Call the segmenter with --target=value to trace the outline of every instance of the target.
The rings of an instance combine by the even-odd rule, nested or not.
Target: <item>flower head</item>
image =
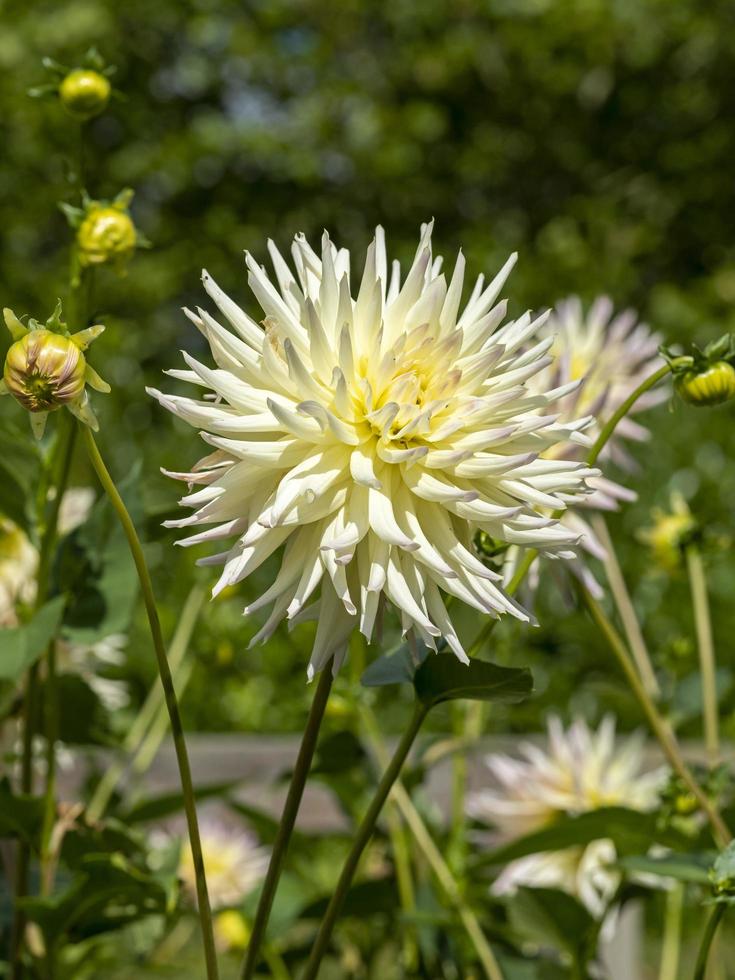
[[[249,613],[273,602],[273,612],[256,638],[266,639],[282,619],[319,618],[310,671],[320,669],[333,655],[337,664],[355,625],[370,639],[382,595],[400,611],[404,633],[411,628],[431,648],[442,635],[460,659],[467,658],[444,606],[442,590],[493,617],[508,613],[528,622],[530,616],[503,591],[500,575],[482,565],[472,547],[473,534],[479,529],[502,541],[527,545],[553,557],[571,558],[577,537],[547,515],[586,494],[586,466],[566,458],[544,458],[557,445],[576,438],[588,419],[562,423],[540,412],[569,393],[567,387],[531,394],[527,381],[547,366],[553,338],[537,339],[546,317],[527,314],[502,326],[507,304],[495,301],[515,261],[514,255],[487,286],[481,276],[460,314],[465,259],[460,254],[448,282],[431,251],[431,224],[423,227],[417,254],[403,282],[396,262],[389,277],[382,228],[371,243],[359,288],[351,289],[349,252],[335,247],[325,232],[319,256],[300,235],[292,243],[295,276],[276,247],[269,243],[276,281],[248,254],[249,283],[265,314],[262,329],[204,273],[204,286],[232,329],[226,329],[204,310],[188,314],[209,342],[217,367],[212,369],[185,352],[188,369],[169,373],[210,391],[200,399],[151,392],[162,405],[197,428],[214,450],[188,473],[169,474],[188,482],[194,490],[181,501],[195,512],[173,526],[216,525],[185,540],[184,544],[235,538],[234,544],[204,563],[225,565],[214,594],[244,579],[281,545],[286,545],[280,571],[267,592],[245,609]],[[308,606],[321,583],[320,599]]]
[[[555,360],[546,370],[529,381],[532,390],[539,393],[551,386],[567,385],[574,380],[581,381],[554,409],[564,419],[588,414],[594,420],[588,432],[593,439],[605,423],[641,383],[662,365],[658,355],[659,339],[630,309],[614,315],[613,305],[608,297],[598,297],[586,313],[579,298],[574,296],[558,303],[543,330],[544,335],[554,337],[551,352]],[[599,597],[603,592],[583,559],[583,554],[604,560],[607,552],[584,514],[591,510],[614,511],[620,503],[635,500],[636,493],[605,476],[597,475],[587,481],[594,492],[570,508],[562,518],[562,524],[580,536],[580,556],[569,565],[593,595]],[[642,441],[648,438],[648,431],[630,416],[658,404],[667,396],[661,389],[654,389],[641,396],[626,417],[621,420],[601,456],[602,461],[615,463],[629,472],[637,465],[624,446],[625,440]],[[547,454],[582,459],[585,447],[572,443],[553,447]],[[511,549],[506,558],[506,579],[511,576],[519,558],[519,549]],[[531,581],[538,577],[536,568]]]
[[[6,356],[0,394],[9,393],[31,413],[31,423],[35,435],[39,438],[43,433],[48,412],[66,407],[83,422],[97,430],[97,420],[90,406],[86,388],[87,384],[99,391],[108,392],[110,388],[89,365],[83,353],[89,345],[105,328],[99,324],[71,335],[61,317],[61,302],[43,326],[31,318],[28,326],[24,325],[9,308],[4,310],[5,323],[14,340]]]
[[[229,907],[239,905],[261,880],[265,872],[267,864],[267,854],[252,835],[240,829],[235,830],[211,819],[202,822],[201,831],[202,852],[212,910],[216,912]],[[196,879],[190,846],[186,842],[182,848],[180,859],[179,874],[185,890],[192,901],[196,901]]]
[[[581,720],[577,720],[565,731],[557,718],[551,718],[548,728],[548,752],[530,743],[521,746],[521,759],[499,754],[487,756],[486,762],[497,788],[479,791],[468,799],[468,812],[476,819],[495,826],[503,839],[508,840],[529,834],[551,824],[561,815],[572,815],[608,806],[620,806],[645,811],[655,806],[663,779],[662,770],[642,774],[642,742],[634,737],[616,747],[614,720],[608,715],[595,733]],[[512,892],[521,885],[558,887],[578,896],[596,916],[601,914],[617,883],[616,874],[605,867],[615,860],[615,849],[611,841],[599,840],[589,845],[530,855],[509,863],[492,887],[498,893]]]

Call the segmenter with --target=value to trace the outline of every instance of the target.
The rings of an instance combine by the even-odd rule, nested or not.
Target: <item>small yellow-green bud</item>
[[[697,524],[681,494],[672,494],[670,513],[657,508],[652,511],[653,523],[650,527],[641,529],[638,536],[650,549],[658,565],[669,571],[675,570],[681,562],[683,550],[697,534]]]
[[[725,361],[718,361],[701,371],[691,370],[678,375],[675,380],[675,387],[677,392],[684,401],[695,406],[712,406],[720,404],[735,397],[735,368],[729,363]]]
[[[235,909],[229,909],[217,914],[213,922],[215,939],[219,948],[224,951],[233,950],[244,950],[249,944],[251,932],[249,926],[241,912]]]
[[[11,345],[6,357],[3,378],[8,391],[30,412],[49,412],[81,398],[85,385],[86,360],[81,350],[70,338],[44,329],[32,330]]]
[[[59,96],[63,105],[68,112],[76,118],[82,121],[90,119],[104,111],[110,98],[111,86],[107,78],[99,72],[89,69],[75,69],[65,76],[59,87]]]
[[[77,240],[80,262],[86,266],[107,263],[120,263],[128,259],[134,252],[136,245],[136,229],[131,217],[124,209],[112,205],[100,207],[90,207],[77,232]]]

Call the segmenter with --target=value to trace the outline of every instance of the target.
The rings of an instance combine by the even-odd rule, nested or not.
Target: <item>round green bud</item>
[[[680,397],[688,403],[697,406],[712,406],[720,404],[735,397],[735,368],[726,361],[718,361],[701,371],[689,370],[678,375],[675,380],[675,388]]]
[[[76,69],[68,74],[61,83],[59,89],[59,96],[65,109],[76,118],[82,121],[90,119],[104,111],[110,98],[111,86],[107,78],[97,71],[85,69]]]
[[[6,356],[3,378],[9,392],[30,412],[50,412],[80,398],[85,386],[86,359],[80,349],[71,339],[44,329],[38,329],[29,332],[10,347]]]
[[[95,265],[113,262],[123,262],[131,256],[136,246],[136,232],[134,223],[126,211],[114,206],[91,207],[76,233],[80,260],[83,265]]]

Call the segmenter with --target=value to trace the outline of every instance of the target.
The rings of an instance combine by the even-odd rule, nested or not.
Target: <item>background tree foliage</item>
[[[178,362],[178,348],[200,349],[203,344],[179,308],[205,302],[198,275],[204,266],[242,303],[248,300],[242,250],[249,248],[264,262],[268,235],[283,248],[298,230],[317,238],[324,227],[361,257],[377,222],[387,226],[391,250],[405,260],[413,253],[419,222],[436,217],[438,243],[448,256],[462,243],[471,271],[492,271],[516,248],[522,255],[509,287],[512,313],[543,307],[573,291],[589,300],[604,290],[620,305],[633,304],[670,342],[705,341],[735,326],[735,251],[731,226],[735,205],[735,11],[730,3],[657,0],[391,0],[344,0],[338,6],[312,0],[126,0],[52,0],[0,4],[0,105],[3,135],[0,159],[0,260],[3,305],[44,318],[66,289],[69,233],[57,201],[77,202],[66,179],[77,153],[77,127],[54,102],[30,102],[25,90],[43,80],[42,55],[73,66],[91,44],[118,67],[115,84],[124,97],[88,126],[88,188],[93,197],[113,197],[123,186],[135,187],[134,218],[154,247],[135,258],[125,279],[104,270],[96,276],[95,317],[109,326],[92,359],[114,386],[110,397],[97,397],[107,455],[118,476],[140,462],[139,495],[166,629],[171,631],[193,579],[208,581],[159,523],[174,512],[177,487],[159,476],[158,466],[183,470],[199,455],[195,438],[147,399],[142,388]],[[729,543],[735,495],[731,408],[698,412],[679,405],[650,414],[653,442],[640,450],[639,503],[611,521],[656,660],[681,679],[677,716],[697,721],[698,692],[685,682],[695,664],[684,579],[658,574],[634,534],[654,504],[666,506],[672,485],[683,491],[705,528],[724,698],[731,700],[732,573],[721,559]],[[240,618],[244,588],[209,607],[195,638],[196,672],[184,703],[189,726],[207,729],[298,730],[303,723],[308,628],[246,654],[254,624]],[[538,696],[519,708],[495,710],[493,725],[533,728],[546,706],[592,714],[611,704],[631,725],[639,719],[582,616],[570,609],[554,626],[531,632],[509,623],[495,633],[494,660],[533,666]],[[135,627],[126,670],[142,694],[154,676],[145,631]],[[397,725],[404,709],[392,699],[383,708]],[[18,407],[4,401],[2,413],[25,425]],[[553,589],[544,603],[558,613],[564,598]],[[93,483],[79,461],[75,480]],[[464,626],[469,635],[477,626],[467,613]]]

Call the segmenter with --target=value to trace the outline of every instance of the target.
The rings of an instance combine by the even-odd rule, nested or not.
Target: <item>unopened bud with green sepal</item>
[[[109,78],[116,70],[114,66],[108,66],[98,52],[92,47],[82,59],[82,64],[72,68],[62,65],[50,58],[44,58],[42,63],[53,80],[31,89],[29,93],[32,97],[39,98],[57,96],[65,110],[78,121],[85,122],[102,113],[106,108],[113,93]]]
[[[112,265],[120,272],[124,272],[127,261],[131,258],[136,248],[149,246],[147,240],[139,233],[129,212],[129,206],[133,196],[132,189],[124,189],[112,201],[94,200],[83,194],[83,207],[79,208],[63,203],[62,208],[70,224],[76,231],[76,248],[79,266],[83,268],[105,264]]]
[[[96,431],[99,425],[90,404],[87,385],[100,392],[109,392],[110,388],[87,362],[84,352],[105,328],[101,325],[96,325],[71,334],[62,318],[62,309],[60,300],[53,313],[43,325],[31,318],[26,326],[8,307],[3,310],[5,323],[14,341],[7,352],[0,389],[0,394],[10,393],[30,414],[31,424],[35,437],[40,438],[43,434],[48,414],[65,406],[79,419]]]
[[[709,407],[718,405],[735,398],[735,335],[725,334],[717,340],[710,343],[703,350],[693,343],[689,354],[678,354],[665,347],[661,347],[661,353],[670,365],[674,379],[675,392],[687,403],[699,407]]]

